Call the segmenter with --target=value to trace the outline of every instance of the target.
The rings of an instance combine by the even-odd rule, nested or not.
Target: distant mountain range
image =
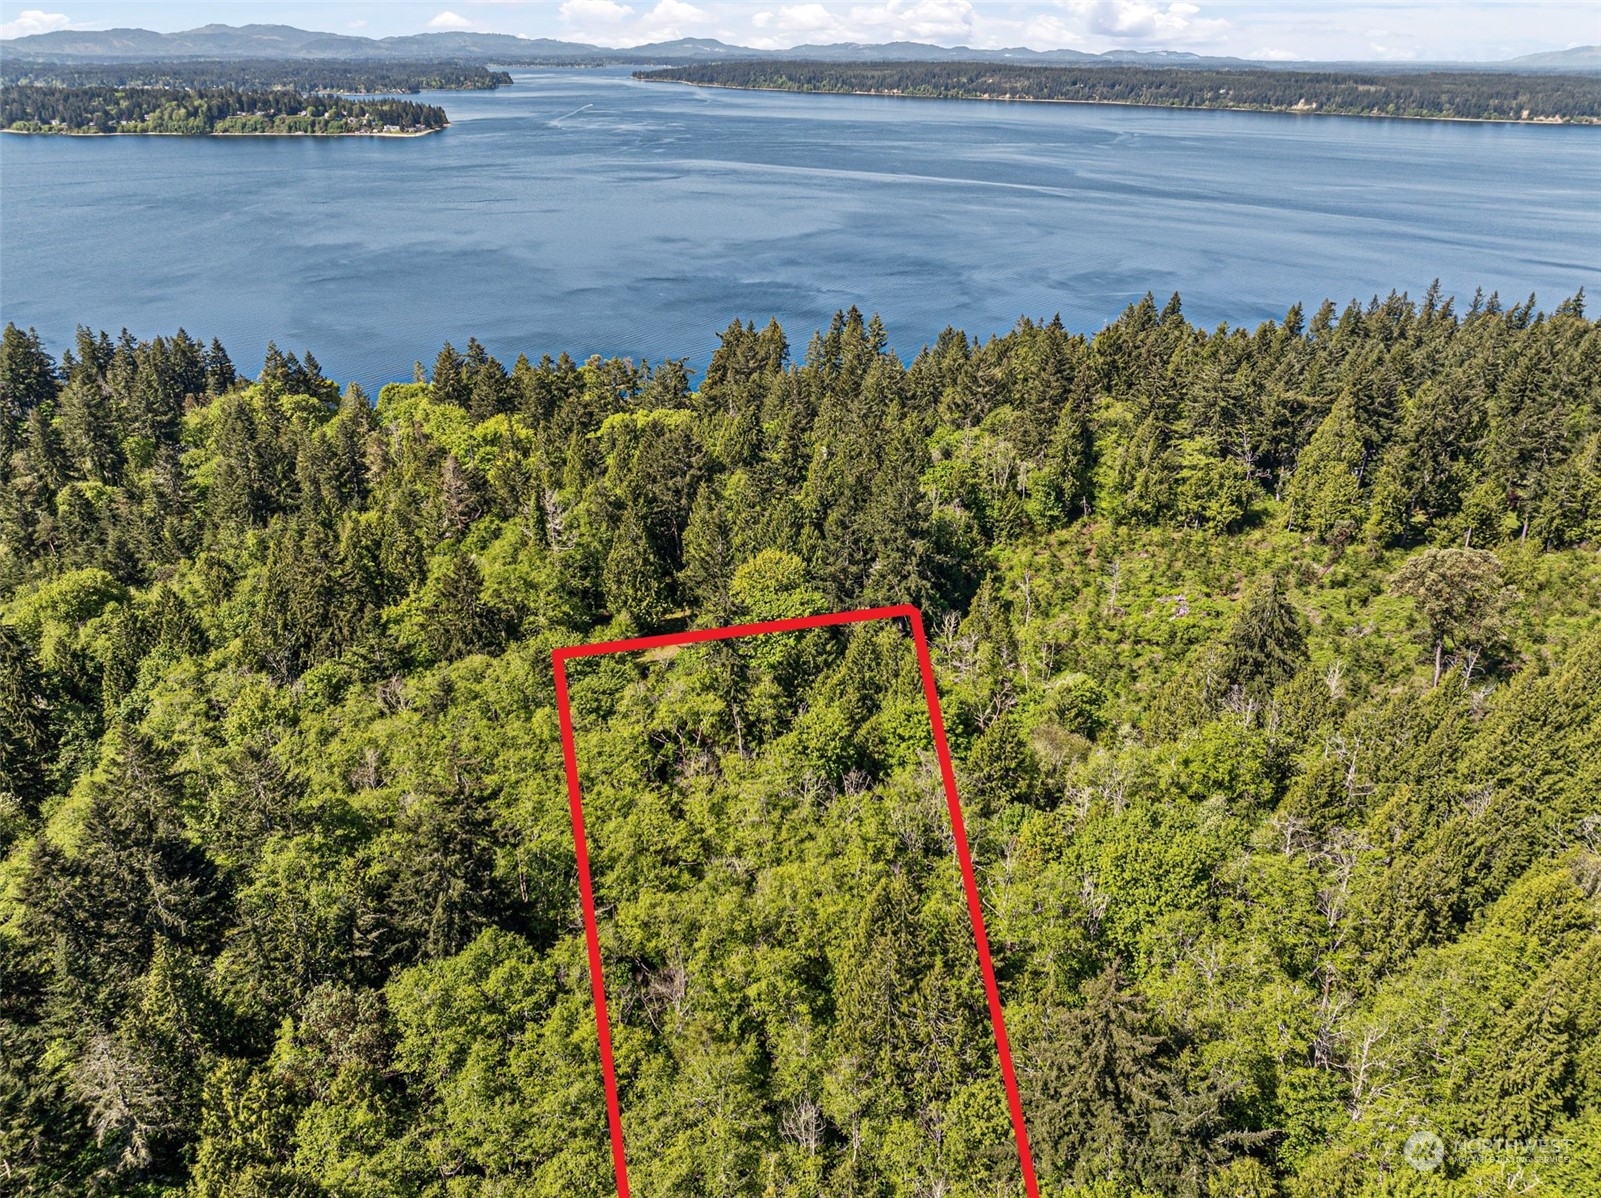
[[[623,48],[494,33],[438,32],[378,39],[308,31],[287,25],[209,25],[170,34],[132,28],[97,31],[56,31],[0,41],[4,56],[26,60],[85,61],[208,59],[478,60],[507,63],[603,60],[622,63],[689,63],[733,59],[777,59],[849,62],[884,61],[990,61],[1041,64],[1137,63],[1143,65],[1310,67],[1309,62],[1275,63],[1201,56],[1185,52],[1117,50],[1094,54],[1068,49],[1038,51],[1026,48],[980,49],[909,42],[805,45],[774,51],[731,45],[714,39],[690,38]],[[1495,66],[1526,69],[1601,69],[1601,46],[1528,55],[1501,64],[1471,63],[1477,70]]]
[[[1601,70],[1601,46],[1580,46],[1558,51],[1552,51],[1525,55],[1510,60],[1509,65],[1524,67]]]
[[[572,59],[641,62],[689,62],[739,58],[801,58],[831,61],[903,60],[908,61],[1015,60],[1045,62],[1120,61],[1194,63],[1206,61],[1193,54],[1163,51],[1115,51],[1101,56],[1070,50],[1035,51],[1027,48],[985,50],[914,43],[805,45],[782,51],[764,51],[704,38],[687,38],[626,48],[491,33],[441,32],[378,39],[313,32],[288,26],[211,24],[183,32],[159,33],[141,29],[46,32],[0,42],[6,53],[38,58],[65,59],[274,58],[419,59],[468,58],[501,61]]]

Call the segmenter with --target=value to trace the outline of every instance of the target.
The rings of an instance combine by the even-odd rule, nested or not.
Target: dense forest
[[[425,133],[445,128],[449,123],[443,108],[410,101],[348,98],[325,94],[304,95],[290,90],[249,91],[230,86],[195,88],[23,85],[0,88],[0,129],[30,133],[91,134],[367,134],[384,132]]]
[[[43,85],[72,88],[89,87],[193,89],[222,88],[256,91],[283,89],[303,93],[328,92],[356,94],[414,94],[422,90],[492,90],[512,83],[509,73],[477,65],[453,62],[392,63],[318,60],[186,60],[178,61],[98,63],[28,61],[0,70],[0,86]]]
[[[12,325],[0,340],[0,1176],[9,1195],[380,1196],[603,1195],[613,1184],[553,691],[552,648],[631,634],[894,602],[925,612],[1035,1155],[1049,1198],[1459,1198],[1490,1193],[1589,1198],[1601,1185],[1601,332],[1578,295],[1550,311],[1428,292],[1207,330],[1148,297],[1090,338],[1035,320],[983,342],[951,329],[905,364],[876,320],[846,311],[793,355],[780,327],[731,323],[698,379],[681,362],[519,357],[508,369],[474,339],[371,399],[276,346],[250,380],[216,341],[80,332],[60,358]],[[1019,1184],[906,631],[890,622],[573,663],[571,686],[635,1194],[1000,1198]]]
[[[688,65],[636,72],[635,78],[729,87],[823,93],[879,94],[908,97],[1108,103],[1172,107],[1446,119],[1601,123],[1601,76],[1586,74],[1479,72],[1439,72],[1404,74],[1250,69],[1231,70],[1111,65],[1086,67],[914,62],[852,63],[739,61]]]

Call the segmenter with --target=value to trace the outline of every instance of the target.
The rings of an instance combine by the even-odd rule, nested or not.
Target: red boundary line
[[[596,908],[588,853],[566,669],[568,659],[702,643],[768,633],[790,632],[886,619],[907,619],[913,634],[954,841],[973,930],[1027,1198],[1040,1196],[966,831],[957,794],[953,765],[938,697],[931,657],[920,611],[913,605],[900,605],[562,647],[552,651],[555,686],[593,994],[618,1198],[630,1198],[619,1098],[604,987]]]

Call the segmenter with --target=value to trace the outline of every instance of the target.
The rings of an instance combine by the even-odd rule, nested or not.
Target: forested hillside
[[[950,329],[907,365],[854,309],[792,355],[780,328],[731,324],[695,387],[683,363],[519,358],[508,370],[471,339],[376,399],[275,348],[251,381],[216,342],[81,332],[60,360],[8,325],[0,352],[0,1190],[25,1195],[601,1195],[613,1185],[549,656],[560,645],[686,626],[908,601],[926,613],[1036,1158],[1052,1198],[1593,1195],[1601,1185],[1601,334],[1577,296],[1549,313],[1477,298],[1463,310],[1432,292],[1210,332],[1146,298],[1092,338],[1034,321],[982,344]],[[994,1056],[904,632],[883,625],[575,663],[572,689],[636,1194],[992,1197],[1018,1191]]]
[[[1119,65],[1045,66],[963,62],[886,62],[851,64],[832,62],[747,60],[686,65],[636,72],[636,78],[742,88],[821,93],[874,94],[928,98],[1057,101],[1191,108],[1418,118],[1601,123],[1601,78],[1583,74],[1484,72],[1377,73],[1251,69],[1201,69]]]

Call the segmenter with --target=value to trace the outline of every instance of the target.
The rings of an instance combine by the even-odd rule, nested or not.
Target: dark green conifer
[[[1255,699],[1262,700],[1277,686],[1292,679],[1307,660],[1306,619],[1288,599],[1284,580],[1277,574],[1269,574],[1252,588],[1226,637],[1221,672],[1224,686],[1239,686]]]

